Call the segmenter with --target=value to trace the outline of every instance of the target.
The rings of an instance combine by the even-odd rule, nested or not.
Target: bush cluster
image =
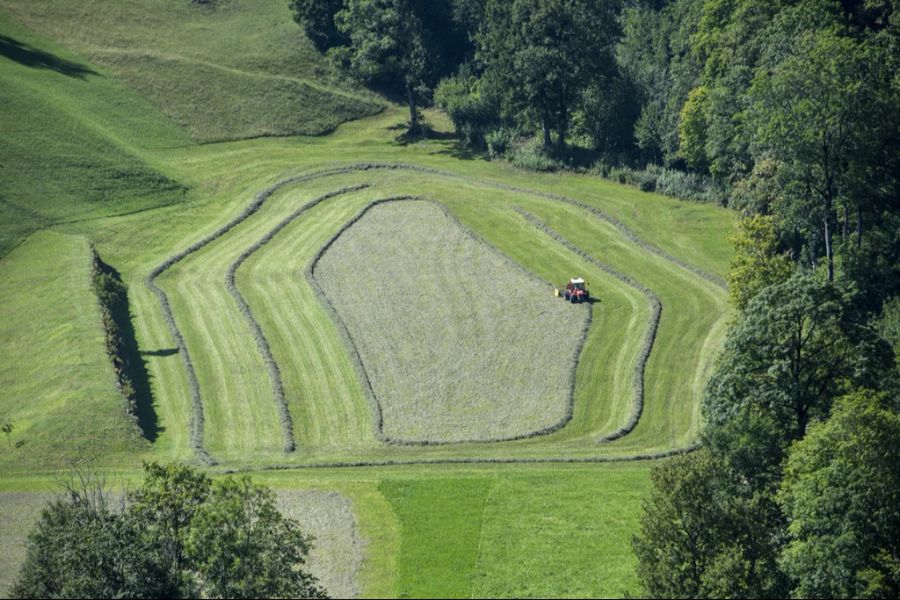
[[[603,177],[619,183],[636,187],[647,192],[656,192],[681,199],[723,205],[727,204],[727,193],[723,186],[710,177],[702,174],[667,168],[652,164],[642,169],[635,169],[627,166],[611,167],[601,160],[594,167],[594,172]]]
[[[125,400],[126,413],[138,425],[137,393],[130,374],[125,342],[121,333],[119,319],[122,314],[127,315],[127,288],[117,273],[102,261],[96,251],[91,248],[91,272],[93,289],[97,297],[101,321],[104,330],[105,348],[115,373],[117,388]]]

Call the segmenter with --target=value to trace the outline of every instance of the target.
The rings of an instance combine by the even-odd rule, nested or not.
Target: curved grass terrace
[[[187,374],[196,360],[205,362],[197,379],[203,418],[213,420],[201,447],[223,462],[238,466],[248,454],[269,464],[283,464],[273,451],[276,438],[295,464],[393,464],[422,461],[615,460],[662,455],[689,447],[698,427],[696,409],[705,379],[695,374],[707,372],[720,339],[726,309],[720,280],[640,238],[620,221],[577,199],[488,182],[414,165],[362,163],[329,168],[286,179],[267,188],[233,220],[163,263],[166,285],[171,286],[173,322],[184,321],[182,357]],[[513,435],[508,439],[463,440],[448,445],[438,432],[398,447],[391,436],[382,436],[383,410],[371,396],[369,377],[351,337],[314,282],[302,280],[326,249],[373,204],[421,189],[461,224],[532,275],[546,281],[584,273],[599,301],[590,306],[592,324],[581,344],[550,335],[533,343],[535,351],[576,352],[579,358],[573,382],[571,412],[556,426],[536,430],[539,435]],[[299,240],[293,231],[311,227],[320,235]],[[319,346],[328,348],[328,360],[309,360]],[[577,244],[565,229],[585,238]],[[667,372],[665,387],[656,370]],[[635,267],[647,276],[632,277]],[[300,340],[318,340],[314,348]],[[560,232],[549,225],[563,223]]]

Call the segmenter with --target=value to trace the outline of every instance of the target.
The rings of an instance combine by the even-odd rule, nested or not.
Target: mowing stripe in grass
[[[207,452],[204,445],[204,428],[205,420],[203,403],[200,388],[195,369],[183,337],[176,323],[168,298],[163,290],[156,284],[155,279],[168,269],[188,256],[224,235],[259,210],[266,200],[280,188],[303,181],[335,174],[351,172],[349,168],[333,168],[306,175],[296,176],[279,181],[258,193],[250,204],[236,217],[210,234],[181,251],[171,256],[151,271],[145,280],[146,284],[158,298],[170,332],[184,364],[192,400],[192,413],[190,427],[192,446],[198,458],[206,464],[215,464],[215,460]]]
[[[618,439],[631,432],[636,426],[643,411],[644,399],[644,375],[647,363],[656,337],[662,310],[662,304],[654,292],[628,276],[603,263],[576,246],[535,216],[520,207],[515,207],[516,211],[537,228],[556,240],[565,247],[619,280],[643,293],[651,304],[652,310],[638,360],[635,367],[633,383],[634,396],[632,413],[627,423],[612,433],[598,438],[597,442],[608,442]]]
[[[280,370],[272,355],[269,344],[249,306],[235,285],[235,273],[248,257],[270,241],[275,235],[308,210],[328,199],[367,188],[369,184],[361,184],[330,192],[309,201],[271,229],[255,243],[244,250],[228,267],[225,278],[225,286],[237,303],[241,313],[245,317],[253,332],[257,345],[267,367],[276,403],[279,413],[283,436],[284,452],[289,453],[295,450],[292,420],[286,402]]]
[[[315,272],[320,260],[324,255],[344,233],[364,217],[373,207],[391,202],[410,201],[427,201],[438,207],[460,230],[465,236],[503,259],[505,263],[529,277],[549,287],[550,283],[541,279],[464,225],[440,202],[415,196],[400,196],[371,201],[356,215],[344,224],[316,253],[307,270],[307,279],[340,331],[363,382],[364,393],[371,403],[375,417],[375,429],[378,439],[386,443],[405,446],[430,446],[469,443],[493,443],[529,439],[558,431],[571,421],[574,410],[574,400],[578,360],[585,343],[591,323],[591,311],[586,311],[583,327],[573,347],[573,355],[568,382],[567,400],[564,415],[559,421],[538,429],[511,436],[480,439],[469,439],[448,441],[423,439],[419,440],[401,439],[385,435],[383,428],[383,408],[372,386],[370,378],[359,353],[358,347],[345,322],[323,290],[316,278]]]

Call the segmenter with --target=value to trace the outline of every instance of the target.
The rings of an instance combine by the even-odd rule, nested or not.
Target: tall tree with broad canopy
[[[402,83],[410,113],[409,132],[419,131],[419,100],[429,89],[428,81],[434,53],[427,45],[427,36],[421,20],[414,9],[415,0],[347,0],[344,8],[335,15],[335,21],[340,31],[350,39],[348,54],[351,69],[361,78],[372,81],[381,79],[396,80]]]
[[[812,425],[807,436],[792,447],[778,498],[789,520],[789,539],[780,562],[793,581],[793,596],[800,597],[896,598],[900,592],[900,430],[900,406],[896,397],[868,393],[857,393],[838,400],[830,420]]]
[[[272,492],[243,478],[212,481],[200,471],[179,464],[165,465],[145,464],[145,480],[139,489],[114,503],[97,480],[83,477],[45,510],[27,540],[27,556],[12,594],[16,597],[125,597],[148,598],[189,597],[255,598],[260,597],[327,598],[314,577],[302,569],[311,544],[294,520],[283,517],[276,509]]]
[[[530,121],[541,128],[545,149],[552,146],[551,132],[556,132],[558,148],[565,147],[574,111],[583,94],[601,75],[614,70],[613,43],[618,27],[615,2],[604,0],[489,0],[486,6],[484,26],[478,37],[478,59],[487,67],[485,76],[496,82],[504,97],[504,110],[511,118],[526,114]]]

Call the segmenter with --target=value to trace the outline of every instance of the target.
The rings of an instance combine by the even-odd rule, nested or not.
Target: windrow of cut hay
[[[609,442],[620,438],[631,432],[637,425],[643,411],[644,401],[644,375],[657,333],[662,311],[662,304],[654,292],[628,276],[599,261],[588,253],[582,250],[530,213],[516,206],[515,210],[534,226],[548,235],[565,247],[607,273],[642,293],[647,299],[651,307],[651,312],[635,368],[633,379],[633,406],[631,415],[626,423],[611,434],[607,434],[598,438],[598,442]]]
[[[156,284],[156,278],[191,254],[220,238],[258,211],[270,196],[280,189],[296,183],[329,175],[352,172],[352,168],[333,168],[306,175],[290,177],[275,183],[257,194],[252,201],[239,215],[203,238],[195,242],[185,249],[169,257],[151,271],[145,280],[146,285],[158,299],[171,335],[181,357],[184,365],[192,402],[192,413],[190,425],[191,442],[195,453],[200,460],[208,464],[215,464],[214,460],[205,449],[204,442],[205,416],[200,386],[193,363],[182,334],[177,324],[167,294]]]
[[[361,184],[340,189],[320,196],[306,203],[271,229],[256,242],[244,250],[230,265],[226,273],[225,282],[226,287],[238,305],[240,311],[247,321],[251,329],[258,348],[266,364],[281,422],[284,452],[289,453],[295,451],[295,442],[293,432],[293,424],[285,396],[283,383],[280,369],[272,354],[269,343],[246,301],[235,284],[236,271],[251,255],[274,238],[279,232],[303,214],[326,200],[367,188],[368,184]]]
[[[435,203],[416,201],[378,203],[335,239],[315,265],[314,276],[346,325],[360,356],[381,409],[384,440],[411,443],[441,443],[514,439],[554,430],[571,418],[571,395],[574,372],[590,309],[559,303],[546,285],[485,243],[479,241]]]

